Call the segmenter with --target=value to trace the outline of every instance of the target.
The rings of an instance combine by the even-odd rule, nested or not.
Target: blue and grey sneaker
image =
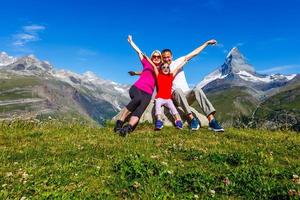
[[[224,130],[220,124],[219,126],[219,123],[214,119],[212,119],[209,123],[209,129],[215,132],[224,132]]]
[[[155,129],[157,130],[161,130],[163,127],[163,121],[161,120],[157,120],[155,124]]]
[[[182,129],[183,128],[183,124],[181,120],[176,120],[175,125],[177,129]]]
[[[190,129],[194,131],[198,130],[200,127],[200,125],[197,119],[195,117],[191,120],[190,125]]]

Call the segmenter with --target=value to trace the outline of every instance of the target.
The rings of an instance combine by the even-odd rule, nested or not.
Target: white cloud
[[[283,73],[287,70],[298,68],[300,68],[300,66],[292,65],[286,65],[282,66],[279,66],[273,67],[266,69],[258,71],[260,73],[264,74],[268,74],[281,73],[279,72]]]
[[[22,30],[20,33],[13,35],[13,46],[18,47],[23,47],[27,44],[31,42],[33,42],[41,40],[39,36],[39,32],[44,30],[47,29],[43,26],[39,25],[30,25],[28,26],[24,26],[23,25]]]
[[[31,33],[35,33],[39,31],[45,30],[45,27],[40,25],[31,25],[27,26],[23,26],[23,30],[26,32]]]

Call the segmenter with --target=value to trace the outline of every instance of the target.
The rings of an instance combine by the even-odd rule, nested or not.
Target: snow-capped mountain
[[[19,71],[25,73],[31,74],[35,74],[41,72],[51,72],[51,71],[53,68],[51,64],[49,62],[45,61],[41,61],[38,59],[33,55],[29,55],[24,57],[18,58],[14,58],[13,62],[8,64],[9,65],[3,65],[2,69],[8,70]]]
[[[245,58],[240,52],[237,47],[234,47],[227,56],[223,65],[205,77],[197,86],[206,89],[210,89],[215,88],[221,85],[227,84],[241,86],[250,86],[256,89],[265,91],[273,88],[281,86],[296,77],[296,74],[288,75],[288,76],[280,74],[268,75],[259,74],[255,71],[254,67],[249,64]]]
[[[16,58],[13,57],[8,55],[6,52],[0,52],[0,67],[3,66],[5,66],[11,64],[16,61]]]
[[[40,107],[46,107],[44,110],[53,110],[53,105],[56,109],[65,110],[72,110],[89,116],[95,120],[102,122],[106,119],[110,118],[128,103],[129,97],[128,92],[129,86],[125,84],[119,84],[112,81],[102,79],[93,73],[89,71],[82,74],[78,74],[74,72],[65,70],[55,70],[49,62],[45,61],[41,61],[33,55],[17,58],[12,57],[3,52],[1,55],[0,77],[5,77],[6,81],[19,79],[23,81],[32,82],[37,85],[34,87],[27,87],[25,83],[23,88],[21,84],[8,89],[16,92],[15,96],[30,91],[31,96],[36,93],[40,97],[46,101],[46,106],[44,104]],[[18,102],[28,102],[27,100],[25,101],[15,101]],[[39,108],[40,111],[44,109]]]
[[[119,84],[112,81],[106,80],[100,78],[92,72],[88,71],[81,75],[71,71],[63,70],[53,71],[53,76],[59,80],[67,83],[78,89],[84,89],[89,91],[94,97],[98,98],[103,99],[113,104],[116,110],[121,110],[125,103],[128,99],[128,95],[129,85],[123,84]]]

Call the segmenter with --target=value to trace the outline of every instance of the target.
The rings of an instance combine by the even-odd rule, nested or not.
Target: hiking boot
[[[155,124],[155,129],[157,130],[161,130],[163,127],[163,121],[161,120],[157,120]]]
[[[125,137],[130,133],[133,131],[133,127],[129,124],[126,125],[122,128],[119,130],[119,135],[123,137]]]
[[[122,129],[124,122],[120,120],[117,120],[114,128],[114,132],[116,133],[120,131],[120,129]]]
[[[195,131],[199,129],[200,127],[199,121],[194,117],[190,122],[190,129],[193,131]]]
[[[176,120],[175,125],[177,129],[182,129],[183,128],[183,124],[181,120]]]
[[[212,119],[209,123],[209,129],[215,132],[224,132],[224,130],[221,125],[218,125],[220,124],[216,121],[218,120]]]

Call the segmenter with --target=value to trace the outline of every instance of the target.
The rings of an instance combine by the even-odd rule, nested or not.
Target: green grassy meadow
[[[105,128],[78,122],[66,122],[62,120],[51,120],[46,122],[28,121],[0,122],[0,199],[166,199],[300,199],[300,158],[300,134],[295,132],[272,132],[261,130],[227,129],[225,133],[217,134],[202,128],[196,132],[190,132],[187,128],[180,130],[170,127],[165,127],[161,132],[153,131],[153,125],[141,124],[134,133],[123,139],[113,132],[113,126],[108,124]]]

